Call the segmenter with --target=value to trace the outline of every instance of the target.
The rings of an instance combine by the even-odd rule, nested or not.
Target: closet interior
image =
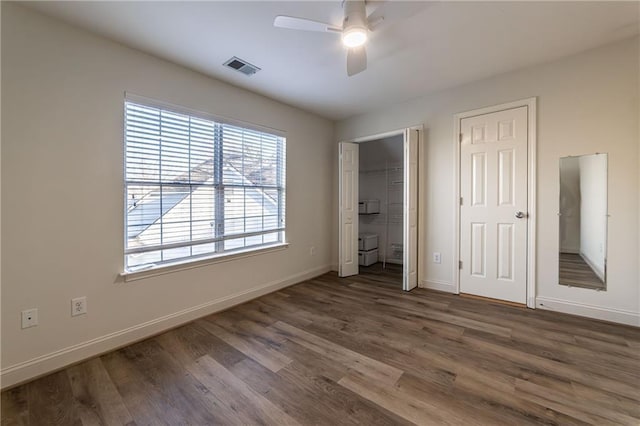
[[[358,256],[361,273],[375,273],[394,274],[401,278],[403,258],[403,230],[404,162],[403,156],[404,152],[403,135],[397,135],[392,137],[361,143],[359,149],[359,221]]]

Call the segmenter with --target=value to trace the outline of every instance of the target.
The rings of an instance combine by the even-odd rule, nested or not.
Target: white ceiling
[[[273,18],[279,14],[303,17],[340,25],[342,14],[341,1],[173,2],[70,2],[49,1],[22,4],[133,47],[230,83],[332,119],[341,119],[432,92],[531,65],[546,62],[638,34],[640,2],[414,2],[390,1],[380,4],[386,20],[371,35],[367,48],[369,68],[356,76],[347,77],[344,51],[337,34],[301,32],[272,27]],[[222,63],[234,55],[262,68],[256,75],[248,77],[223,67]]]

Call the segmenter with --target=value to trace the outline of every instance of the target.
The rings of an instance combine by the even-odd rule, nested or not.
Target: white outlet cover
[[[78,297],[80,298],[75,298],[71,300],[71,315],[74,316],[82,315],[87,313],[87,302],[86,297]]]
[[[38,308],[31,308],[33,309],[23,310],[21,314],[21,320],[22,318],[21,325],[22,329],[33,327],[38,325]]]
[[[433,255],[433,262],[438,264],[441,263],[441,253],[437,252],[434,252]]]

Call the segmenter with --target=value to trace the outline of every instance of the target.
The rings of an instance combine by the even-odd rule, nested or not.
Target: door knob
[[[515,217],[519,219],[523,218],[526,215],[523,212],[519,211],[515,213]]]

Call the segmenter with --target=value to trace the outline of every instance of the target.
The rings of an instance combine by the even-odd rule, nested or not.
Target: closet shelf
[[[392,167],[384,169],[363,170],[358,171],[361,174],[382,174],[398,172],[403,171],[403,166],[398,166],[400,167]]]

